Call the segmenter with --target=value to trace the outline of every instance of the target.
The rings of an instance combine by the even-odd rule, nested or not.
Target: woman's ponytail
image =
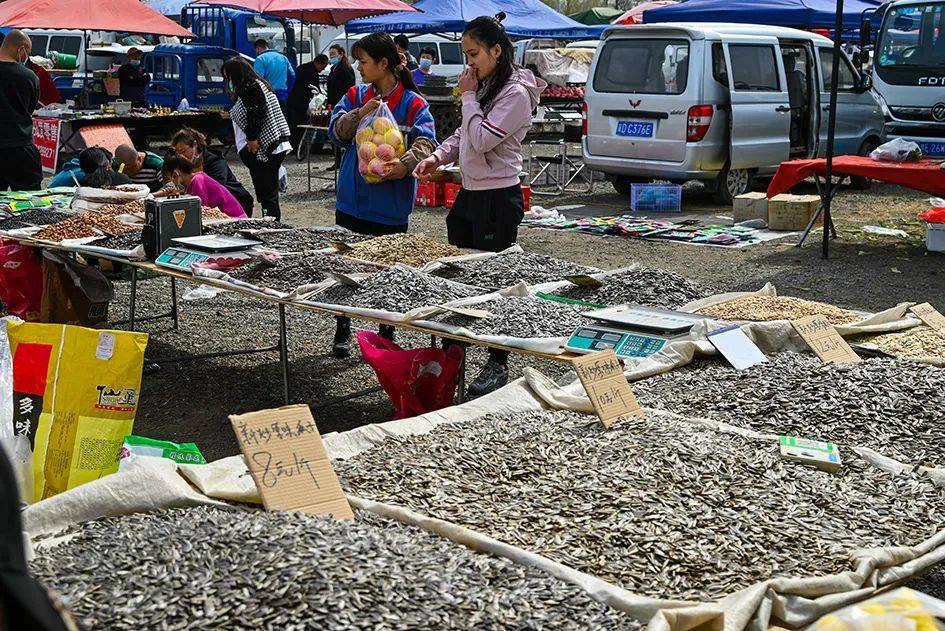
[[[99,147],[93,147],[84,150],[79,157],[79,164],[81,169],[85,175],[85,185],[94,188],[101,188],[111,184],[111,175],[112,171],[111,162],[112,157],[110,153]]]

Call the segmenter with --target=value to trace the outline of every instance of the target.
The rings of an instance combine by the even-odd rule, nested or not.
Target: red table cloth
[[[938,197],[945,197],[945,171],[941,167],[942,160],[924,159],[917,162],[908,162],[900,163],[876,161],[868,157],[852,156],[838,156],[833,159],[833,173],[839,174],[863,176],[931,194]],[[815,175],[824,176],[826,171],[826,159],[809,159],[782,162],[767,189],[767,198],[789,191],[794,186],[808,177]]]

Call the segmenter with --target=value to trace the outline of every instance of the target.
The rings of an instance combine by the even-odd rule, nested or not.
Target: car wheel
[[[735,197],[743,194],[749,192],[752,179],[752,175],[750,171],[746,169],[731,169],[726,167],[719,176],[716,188],[713,195],[716,202],[725,205],[731,205]]]
[[[614,177],[611,182],[616,192],[622,196],[622,197],[629,198],[631,191],[632,180],[627,177]]]
[[[863,191],[870,190],[872,183],[871,178],[863,176],[851,176],[851,186],[853,189]],[[867,156],[880,145],[875,139],[867,139],[861,147],[857,155],[860,156]]]

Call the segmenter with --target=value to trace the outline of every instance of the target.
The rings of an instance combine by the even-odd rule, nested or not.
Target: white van
[[[423,49],[432,48],[438,51],[437,59],[438,63],[433,65],[431,70],[433,74],[450,77],[456,77],[464,70],[465,64],[460,39],[451,39],[439,35],[429,34],[409,36],[410,42],[409,51],[418,60]],[[337,37],[324,47],[322,53],[327,55],[330,47],[337,44],[343,47],[350,54],[351,46],[367,34],[355,34],[347,37],[341,36]],[[356,72],[356,77],[360,83],[360,77]],[[356,63],[351,58],[352,64]]]
[[[584,162],[592,169],[605,173],[620,194],[629,194],[631,183],[660,179],[675,181],[703,180],[722,204],[749,190],[752,177],[772,174],[783,160],[825,155],[830,79],[834,46],[828,38],[795,29],[754,25],[718,24],[655,24],[607,29],[591,69],[585,95],[586,128],[583,143]],[[845,54],[841,58],[835,153],[864,155],[880,144],[884,125],[882,109],[870,90],[869,78],[860,78]]]

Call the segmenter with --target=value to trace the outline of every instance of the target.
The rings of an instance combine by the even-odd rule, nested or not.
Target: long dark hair
[[[337,44],[332,44],[329,48],[329,50],[334,50],[338,52],[341,58],[340,64],[349,67],[351,66],[350,60],[348,58],[347,53],[342,45],[335,43]]]
[[[377,62],[386,59],[388,63],[388,70],[403,84],[405,88],[415,92],[419,91],[407,66],[402,60],[392,37],[386,33],[371,33],[358,41],[352,47],[352,56],[356,57],[359,51],[365,54]]]
[[[496,45],[500,45],[501,51],[494,74],[485,81],[487,88],[479,99],[480,106],[484,109],[491,103],[511,78],[514,68],[514,47],[509,37],[501,23],[506,17],[505,13],[501,12],[494,17],[484,16],[477,17],[468,24],[462,33],[464,37],[468,35],[489,50]],[[484,85],[481,81],[480,88]]]
[[[229,59],[223,64],[222,73],[224,80],[228,82],[232,81],[234,87],[231,97],[234,102],[239,98],[239,94],[257,81],[261,82],[270,92],[274,92],[272,86],[264,79],[258,75],[254,69],[253,65],[243,58],[238,56]]]
[[[111,164],[112,156],[108,151],[99,147],[91,147],[82,151],[79,156],[79,164],[82,171],[86,174],[85,181],[85,185],[94,188],[99,188],[111,184],[111,178],[112,168]]]
[[[185,157],[174,154],[173,155],[166,156],[162,167],[162,171],[165,176],[172,174],[175,170],[179,170],[183,173],[188,174],[192,174],[195,170],[194,164]]]

